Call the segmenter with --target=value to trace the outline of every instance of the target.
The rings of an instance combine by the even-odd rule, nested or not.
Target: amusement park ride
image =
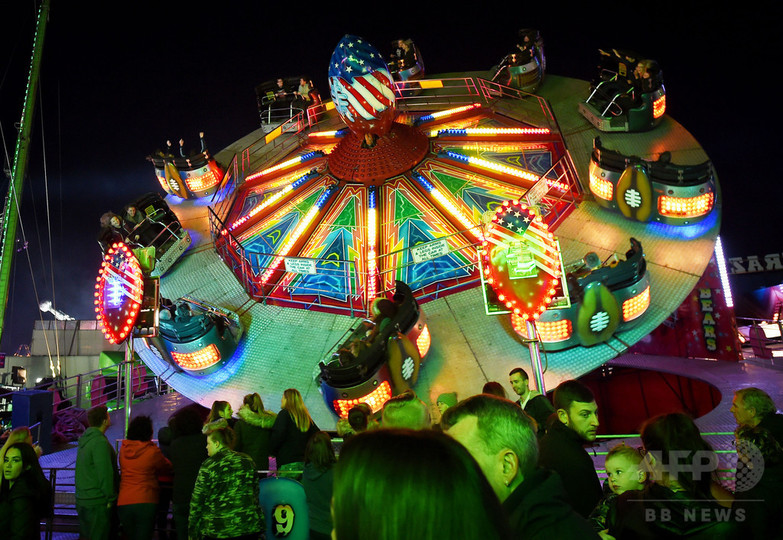
[[[655,133],[589,135],[593,150],[568,146],[562,125],[588,121],[600,131],[646,131],[664,121],[665,95],[660,69],[650,86],[630,89],[617,81],[628,73],[603,67],[599,77],[580,102],[554,106],[534,93],[542,84],[545,66],[542,38],[535,31],[526,40],[534,44],[524,64],[507,57],[495,71],[493,81],[477,78],[433,79],[393,76],[379,51],[360,37],[347,35],[337,45],[329,63],[330,102],[319,102],[266,134],[223,169],[204,148],[194,159],[160,155],[151,158],[162,188],[184,206],[192,199],[210,196],[209,223],[213,250],[200,250],[202,272],[209,267],[215,283],[229,270],[256,308],[214,293],[210,299],[195,299],[209,287],[194,288],[185,260],[160,279],[153,275],[154,259],[144,262],[145,246],[115,245],[106,256],[96,290],[96,308],[108,335],[117,342],[129,338],[146,365],[191,399],[208,403],[220,392],[240,395],[265,389],[277,395],[293,364],[313,367],[313,379],[329,411],[343,417],[354,403],[366,402],[377,412],[388,398],[416,385],[434,354],[433,370],[448,371],[453,358],[439,351],[437,324],[432,316],[446,298],[467,298],[470,315],[481,314],[475,330],[530,354],[537,387],[544,389],[544,364],[565,376],[595,368],[649,333],[679,306],[707,265],[719,224],[717,175],[702,152],[680,164],[676,147],[651,156]],[[273,323],[292,311],[311,318],[309,337],[314,342],[320,314],[337,317],[330,345],[308,358],[293,350],[263,351],[255,343],[275,341]],[[289,367],[258,370],[257,355],[290,355]],[[666,258],[679,249],[691,253],[684,264]],[[425,385],[436,388],[438,373],[431,372]],[[647,260],[645,249],[663,259],[660,264]],[[172,302],[161,298],[160,291],[181,299]],[[614,253],[631,243],[623,259]],[[556,110],[568,105],[568,116]]]

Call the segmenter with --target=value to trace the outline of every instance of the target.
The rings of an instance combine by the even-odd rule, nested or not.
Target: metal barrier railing
[[[174,390],[159,376],[139,371],[133,372],[134,368],[143,366],[140,362],[128,362],[122,361],[111,368],[116,370],[116,374],[105,375],[106,367],[65,378],[58,378],[51,382],[31,388],[38,390],[51,390],[54,395],[52,416],[76,409],[87,409],[99,404],[105,405],[111,410],[124,408],[126,394],[130,391],[132,400],[168,394]],[[33,433],[35,441],[41,439],[40,422],[29,427],[38,431],[37,435]],[[128,365],[131,369],[130,384],[126,384]]]
[[[428,109],[434,106],[455,105],[463,105],[486,100],[486,96],[482,93],[476,79],[469,77],[461,78],[425,79],[395,82],[396,105],[399,110],[410,111]]]

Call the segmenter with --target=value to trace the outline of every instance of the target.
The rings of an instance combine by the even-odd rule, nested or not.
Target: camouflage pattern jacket
[[[189,538],[200,538],[204,536],[223,538],[256,533],[262,530],[262,518],[259,503],[259,485],[255,475],[255,466],[253,460],[247,455],[224,448],[204,461],[199,471],[190,503],[189,530]]]

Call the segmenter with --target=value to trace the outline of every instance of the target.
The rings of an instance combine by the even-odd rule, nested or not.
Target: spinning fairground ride
[[[719,221],[717,180],[709,167],[710,204],[697,217],[658,219],[666,210],[648,213],[644,220],[595,204],[588,169],[594,129],[577,113],[577,102],[551,102],[545,97],[548,88],[558,95],[587,95],[587,83],[548,75],[538,96],[475,77],[394,82],[377,50],[357,36],[345,36],[334,51],[329,68],[332,101],[325,104],[315,123],[301,116],[285,123],[235,157],[219,187],[208,217],[214,250],[193,250],[160,285],[170,299],[187,295],[197,281],[199,297],[239,315],[245,332],[233,355],[203,374],[176,368],[153,351],[149,339],[138,339],[135,347],[146,363],[180,392],[208,406],[214,399],[240,400],[245,393],[258,392],[272,404],[288,386],[300,389],[316,421],[328,424],[352,402],[394,394],[412,386],[425,401],[443,391],[474,394],[487,379],[505,381],[510,368],[527,364],[536,344],[544,350],[541,384],[549,386],[594,369],[654,330],[686,298],[711,257]],[[392,360],[391,349],[369,343],[358,355],[350,347],[371,332],[363,319],[376,298],[406,298],[407,305],[381,339],[404,336],[415,346]],[[618,136],[605,136],[605,143],[635,166],[668,141],[656,139],[654,130],[629,143]],[[703,152],[682,157],[679,145],[699,146],[668,116],[664,120],[682,136],[667,150],[675,163],[707,161]],[[626,184],[610,175],[616,193]],[[555,324],[535,332],[538,323],[547,320]],[[637,204],[637,196],[630,193],[619,198]]]

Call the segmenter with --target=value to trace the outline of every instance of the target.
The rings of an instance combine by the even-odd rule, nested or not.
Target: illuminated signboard
[[[125,340],[131,331],[137,319],[142,303],[144,287],[144,277],[138,259],[124,243],[117,243],[107,250],[96,281],[94,303],[98,322],[107,339],[112,343],[119,343]]]

